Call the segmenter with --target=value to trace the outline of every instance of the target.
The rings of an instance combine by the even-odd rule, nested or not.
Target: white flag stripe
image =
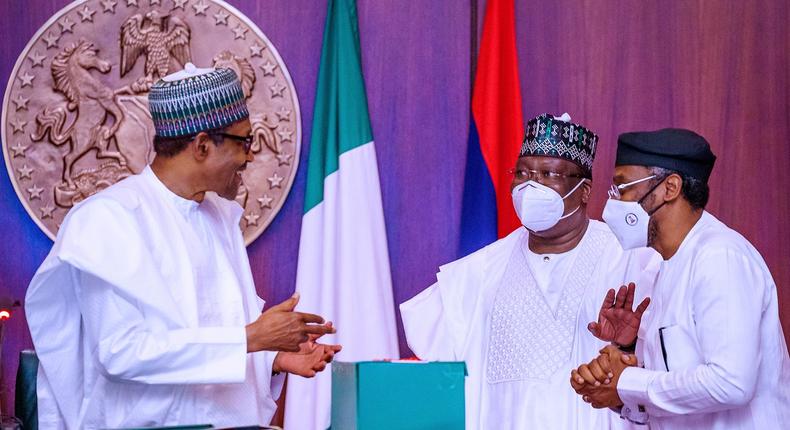
[[[343,361],[357,361],[399,357],[385,227],[374,143],[370,142],[339,155],[339,169],[324,179],[324,200],[303,216],[297,278],[297,290],[302,294],[298,310],[318,314],[334,322],[339,332],[321,339],[325,343],[340,343],[344,347],[336,358]],[[329,425],[331,398],[331,367],[312,379],[290,377],[288,384],[286,415],[286,429],[326,429]]]

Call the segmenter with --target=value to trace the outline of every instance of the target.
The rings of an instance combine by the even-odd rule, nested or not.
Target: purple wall
[[[711,211],[747,236],[764,255],[779,285],[781,304],[789,303],[790,268],[786,256],[790,254],[790,227],[781,221],[782,214],[790,213],[788,132],[790,128],[788,81],[790,42],[787,36],[788,4],[780,0],[748,5],[740,1],[564,1],[553,7],[544,2],[517,0],[517,28],[525,118],[545,112],[570,112],[574,119],[597,131],[601,136],[592,213],[599,216],[608,186],[617,132],[677,125],[698,130],[711,141],[719,158],[712,180]],[[462,0],[405,1],[358,0],[363,64],[378,156],[396,303],[402,302],[433,282],[437,266],[455,258],[469,113],[470,63],[470,2]],[[266,2],[230,1],[262,28],[286,62],[298,92],[303,118],[303,148],[300,170],[285,206],[264,234],[248,248],[259,293],[272,304],[288,297],[294,288],[305,175],[304,163],[310,138],[314,96],[326,4],[323,0],[270,0]],[[12,188],[4,167],[0,169],[0,295],[22,299],[28,282],[52,244],[27,216]],[[37,29],[67,1],[5,1],[0,7],[0,81],[4,86],[20,52]],[[13,403],[10,397],[19,349],[30,346],[30,338],[20,311],[9,324],[2,365],[6,409]],[[783,309],[786,332],[790,332],[790,308]],[[401,336],[401,353],[409,353]],[[482,23],[483,0],[478,17]]]
[[[623,131],[678,127],[694,129],[709,140],[718,159],[710,180],[711,200],[707,209],[749,239],[764,257],[777,284],[785,335],[790,333],[790,225],[784,220],[790,210],[789,173],[790,157],[790,85],[790,40],[787,30],[790,19],[790,4],[786,1],[612,1],[600,2],[563,0],[551,8],[535,1],[517,1],[517,31],[525,119],[545,111],[560,113],[566,111],[601,136],[596,159],[594,193],[590,214],[599,218],[611,177],[617,135]]]

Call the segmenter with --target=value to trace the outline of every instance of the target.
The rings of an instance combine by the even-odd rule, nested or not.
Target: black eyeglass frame
[[[250,151],[253,143],[254,137],[251,135],[245,136],[241,136],[223,132],[215,132],[214,131],[206,133],[213,136],[217,136],[233,140],[242,143],[244,152],[248,154]]]

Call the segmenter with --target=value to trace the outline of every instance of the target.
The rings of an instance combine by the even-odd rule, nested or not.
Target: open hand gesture
[[[621,346],[629,346],[635,343],[642,316],[650,303],[650,299],[646,298],[638,305],[636,309],[632,310],[636,288],[634,283],[629,283],[627,287],[622,285],[615,296],[615,289],[610,289],[606,294],[599,313],[598,322],[592,322],[588,324],[588,330],[596,337],[604,341],[611,342]]]

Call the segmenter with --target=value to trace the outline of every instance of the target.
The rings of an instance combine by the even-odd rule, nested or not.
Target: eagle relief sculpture
[[[172,60],[177,61],[181,68],[191,60],[190,47],[190,29],[182,20],[169,14],[161,14],[156,10],[152,10],[144,15],[139,14],[133,15],[122,25],[121,34],[121,77],[125,76],[134,66],[136,61],[141,55],[145,55],[145,75],[130,86],[133,93],[148,91],[153,83],[165,76],[172,70],[171,65]]]

